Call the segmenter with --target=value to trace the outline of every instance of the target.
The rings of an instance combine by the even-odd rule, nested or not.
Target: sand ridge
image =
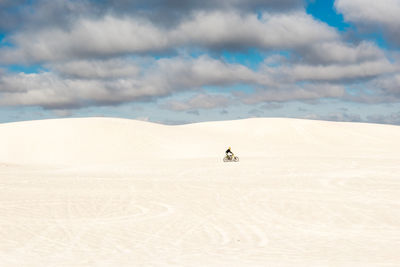
[[[346,155],[347,153],[368,156],[369,151],[376,153],[377,149],[388,155],[392,151],[397,152],[400,147],[400,127],[396,126],[358,123],[347,123],[301,120],[297,119],[254,119],[201,123],[177,126],[170,126],[134,120],[110,118],[75,118],[73,119],[59,119],[0,124],[0,162],[13,163],[40,164],[69,164],[134,162],[141,159],[176,158],[206,158],[220,157],[229,145],[235,150],[246,157],[257,157],[294,154],[303,155],[312,154],[329,156],[335,154]]]

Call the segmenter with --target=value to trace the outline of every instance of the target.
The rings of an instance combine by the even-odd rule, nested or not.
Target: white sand
[[[400,266],[400,127],[396,126],[283,119],[256,119],[175,126],[167,126],[121,119],[88,118],[53,120],[0,124],[0,266],[246,266]],[[223,163],[222,158],[228,145],[240,158],[240,163]]]

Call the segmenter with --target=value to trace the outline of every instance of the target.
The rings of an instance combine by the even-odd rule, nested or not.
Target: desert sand
[[[176,126],[168,126],[132,120],[111,118],[79,118],[21,122],[0,124],[0,266],[269,266],[400,266],[400,127],[387,125],[331,122],[273,118],[201,123]],[[240,157],[240,162],[224,163],[222,159],[228,146]]]

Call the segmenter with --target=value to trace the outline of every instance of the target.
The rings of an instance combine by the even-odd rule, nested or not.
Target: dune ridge
[[[143,159],[194,158],[220,157],[228,146],[238,153],[245,157],[269,157],[295,154],[304,155],[312,154],[319,155],[333,155],[351,153],[367,156],[373,146],[374,153],[378,146],[380,152],[390,154],[391,150],[397,151],[400,147],[400,126],[357,123],[348,123],[272,118],[200,123],[176,126],[170,126],[134,120],[111,118],[77,118],[75,119],[58,119],[0,124],[0,162],[12,163],[43,164],[69,164],[130,162]]]

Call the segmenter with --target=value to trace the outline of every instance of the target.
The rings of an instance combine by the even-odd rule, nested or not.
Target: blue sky
[[[106,0],[102,1],[52,0],[19,1],[0,0],[0,122],[71,117],[102,116],[131,118],[169,124],[177,124],[216,120],[226,120],[254,117],[287,117],[341,121],[349,121],[400,124],[400,67],[399,62],[400,32],[400,1],[344,0],[294,0],[202,1],[144,0],[126,1]]]
[[[315,18],[324,22],[331,26],[336,28],[340,31],[345,31],[352,25],[344,20],[343,15],[335,10],[334,4],[335,0],[330,0],[320,1],[308,0],[305,6],[306,12],[311,15]]]

